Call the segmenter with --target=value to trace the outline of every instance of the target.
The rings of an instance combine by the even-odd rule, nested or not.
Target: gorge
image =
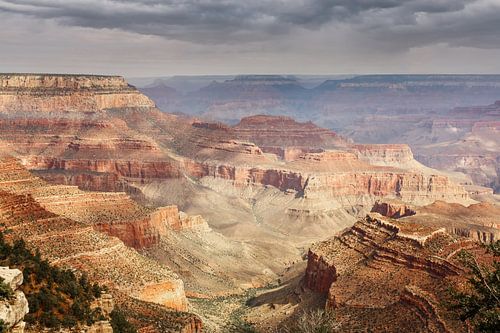
[[[445,152],[433,155],[433,161],[419,157],[425,146],[419,146],[414,158],[413,148],[403,143],[359,143],[343,133],[281,115],[247,115],[234,124],[163,112],[157,108],[154,102],[119,76],[36,74],[0,74],[0,221],[9,241],[22,238],[54,265],[86,273],[91,280],[107,286],[114,299],[141,332],[242,332],[244,324],[251,323],[262,331],[293,319],[308,302],[294,300],[303,297],[315,302],[325,298],[323,309],[334,308],[346,331],[364,328],[393,331],[412,322],[419,331],[465,331],[460,322],[437,304],[446,286],[456,280],[464,281],[466,275],[455,256],[459,248],[479,250],[479,243],[494,243],[500,236],[498,197],[491,191],[479,196],[477,184],[486,185],[483,175],[471,176],[474,182],[439,163]],[[260,312],[273,313],[274,288],[296,288],[287,295],[286,310],[268,323]],[[495,122],[476,122],[469,126],[473,136],[496,140]],[[295,83],[275,77],[272,91],[254,87],[251,92],[265,95],[269,103],[286,88]],[[266,300],[253,307],[241,300],[253,293]],[[203,92],[210,97],[221,88],[214,84]],[[482,169],[490,180],[495,162]],[[498,111],[493,105],[480,112],[491,115]],[[401,312],[401,318],[386,318],[389,311]],[[249,78],[241,77],[237,87],[246,86]],[[349,320],[353,316],[366,318],[366,322]],[[478,112],[458,109],[463,115]],[[261,79],[252,81],[252,85],[262,85]],[[366,282],[374,288],[362,290]],[[161,325],[151,317],[163,318]],[[296,87],[294,93],[307,93]]]

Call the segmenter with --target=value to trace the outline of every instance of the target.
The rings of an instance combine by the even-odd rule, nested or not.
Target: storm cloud
[[[137,47],[154,45],[147,38],[154,38],[158,48],[185,56],[177,61],[197,58],[194,52],[218,57],[229,52],[232,56],[253,59],[246,61],[252,66],[260,59],[265,62],[283,61],[282,57],[289,58],[289,65],[298,65],[300,60],[311,56],[326,61],[329,53],[334,60],[361,61],[366,68],[377,68],[377,57],[384,60],[384,54],[402,54],[422,50],[429,54],[440,48],[465,48],[459,52],[473,54],[476,50],[500,50],[500,0],[254,0],[250,1],[220,0],[0,0],[0,38],[16,38],[16,30],[10,25],[17,24],[20,36],[23,29],[46,29],[44,38],[49,38],[57,26],[64,30],[69,44],[78,43],[67,36],[73,33],[73,39],[85,38],[88,45],[99,44],[99,39],[107,35],[118,37],[112,48],[132,49],[133,45],[125,45],[132,35]],[[369,52],[373,60],[358,58],[362,52]],[[353,67],[354,63],[344,67],[343,72]],[[318,72],[324,70],[318,68],[311,71]],[[238,66],[246,62],[238,60]],[[267,71],[269,64],[261,68]],[[484,56],[488,51],[481,51]]]
[[[380,40],[389,39],[403,47],[412,47],[412,40],[415,45],[440,42],[477,47],[499,48],[500,14],[500,1],[496,0],[302,0],[273,1],[269,0],[238,1],[192,0],[41,0],[0,0],[0,11],[56,20],[59,24],[100,29],[118,29],[139,34],[160,36],[165,38],[200,43],[239,43],[272,38],[292,33],[296,27],[313,31],[325,26],[346,25]]]

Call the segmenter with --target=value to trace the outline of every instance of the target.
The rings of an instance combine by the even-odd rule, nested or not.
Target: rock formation
[[[465,184],[471,184],[489,187],[495,190],[498,177],[497,167],[500,148],[498,144],[500,136],[498,118],[500,112],[499,103],[487,105],[450,108],[442,110],[414,110],[410,113],[390,113],[380,112],[357,124],[353,124],[348,133],[353,136],[365,140],[376,141],[381,143],[408,142],[415,154],[415,158],[427,166],[452,173],[458,178],[458,172],[462,174],[461,182]],[[469,101],[463,105],[470,105]]]
[[[23,333],[26,324],[23,320],[25,315],[29,312],[28,302],[23,292],[18,289],[23,282],[23,275],[21,271],[17,269],[9,269],[9,267],[0,267],[0,277],[3,283],[7,285],[13,292],[12,299],[6,299],[0,300],[0,318],[8,332],[19,333]]]
[[[360,159],[366,160],[368,162],[375,165],[385,165],[400,166],[413,160],[413,155],[409,146],[405,144],[355,144],[351,146]]]
[[[345,146],[347,140],[330,130],[318,127],[310,121],[305,123],[300,123],[289,117],[279,116],[258,115],[243,118],[233,129],[237,137],[243,140],[254,142],[266,152],[277,154],[281,158],[287,160],[292,160],[302,153],[317,150],[323,148],[331,148],[341,146]]]
[[[122,77],[97,76],[53,75],[46,74],[6,75],[2,74],[0,78],[0,86],[2,98],[0,100],[0,112],[52,112],[56,110],[60,112],[79,112],[83,109],[87,112],[98,112],[105,109],[129,107],[154,107],[153,102],[128,85]]]
[[[409,207],[406,203],[395,201],[386,200],[382,201],[377,201],[370,212],[375,212],[380,214],[383,216],[393,218],[398,218],[407,216],[411,216],[416,214],[414,207]]]
[[[347,331],[362,327],[369,330],[392,332],[402,331],[461,332],[466,329],[456,317],[448,315],[449,310],[438,301],[445,298],[447,288],[458,280],[465,279],[463,268],[455,258],[456,253],[462,248],[478,247],[474,243],[447,233],[444,228],[432,227],[404,220],[387,220],[377,213],[359,221],[350,229],[327,241],[316,244],[310,249],[304,283],[308,288],[327,295],[327,308],[334,308],[338,319],[342,324],[342,329]],[[397,313],[397,317],[388,317],[387,313]]]

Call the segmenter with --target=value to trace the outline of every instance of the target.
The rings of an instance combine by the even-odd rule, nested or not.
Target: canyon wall
[[[327,195],[331,197],[352,196],[371,195],[379,197],[388,196],[395,196],[401,198],[401,200],[417,204],[423,204],[430,203],[436,200],[444,200],[458,202],[463,202],[468,200],[468,195],[462,187],[453,183],[446,177],[438,175],[433,175],[427,176],[423,174],[404,172],[345,172],[347,173],[329,174],[320,174],[309,177],[304,188],[304,197],[309,198],[317,198],[323,195]]]
[[[413,154],[409,146],[405,144],[355,144],[350,146],[360,159],[367,161],[371,164],[376,165],[390,165],[399,166],[404,164],[413,160]]]
[[[29,74],[23,75],[9,75],[1,74],[0,79],[0,112],[51,112],[55,111],[76,112],[97,112],[107,109],[130,107],[154,107],[154,103],[148,98],[126,83],[122,77],[91,76],[81,75],[76,76],[72,75]]]
[[[50,186],[24,169],[16,159],[3,156],[0,160],[0,219],[6,228],[13,230],[9,237],[23,237],[29,245],[40,250],[41,254],[54,264],[77,269],[88,273],[90,278],[134,297],[150,300],[148,290],[154,289],[157,295],[150,301],[156,301],[163,305],[179,310],[187,311],[187,303],[182,282],[173,272],[125,245],[121,240],[95,230],[96,226],[102,225],[101,221],[134,226],[139,221],[148,216],[149,212],[132,201],[123,193],[96,193],[79,191],[76,187],[66,186]],[[150,233],[156,236],[158,230],[167,229],[160,219],[150,219],[152,228],[139,224],[134,227],[147,236],[138,235],[136,229],[131,233],[120,234],[126,240],[130,238],[132,244],[147,245],[151,239]]]
[[[62,160],[53,158],[31,157],[24,160],[24,165],[30,169],[38,170],[69,171],[75,173],[75,180],[72,184],[83,185],[94,182],[99,184],[102,179],[113,179],[116,185],[106,184],[106,188],[113,188],[120,185],[119,179],[123,177],[133,182],[136,181],[142,184],[154,179],[180,178],[183,173],[196,178],[209,177],[219,178],[233,181],[236,186],[243,186],[251,184],[273,186],[283,191],[292,190],[302,193],[308,198],[312,198],[323,195],[335,198],[346,195],[358,196],[362,195],[385,196],[392,195],[397,196],[406,201],[418,203],[427,203],[437,200],[447,200],[461,202],[468,200],[468,195],[462,187],[451,182],[447,177],[439,175],[426,175],[422,173],[390,170],[375,170],[359,171],[354,167],[350,170],[326,172],[310,170],[278,169],[263,167],[254,167],[236,166],[214,162],[197,162],[192,160],[184,159],[180,162],[168,161],[150,161],[90,160]],[[330,154],[327,160],[333,163],[337,161],[355,160],[356,156],[346,152],[340,152],[334,155]],[[308,153],[301,156],[298,160],[311,162],[320,162],[325,161],[322,153]],[[90,172],[98,173],[93,176]],[[80,178],[83,183],[77,182]]]
[[[307,266],[305,274],[304,283],[305,286],[310,289],[320,293],[327,294],[330,288],[332,283],[336,280],[336,271],[335,266],[325,260],[324,260],[322,256],[309,250],[308,255],[308,259]]]

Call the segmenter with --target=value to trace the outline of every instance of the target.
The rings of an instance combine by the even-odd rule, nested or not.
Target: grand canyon
[[[500,333],[500,0],[64,0],[0,0],[0,333]]]
[[[306,316],[316,311],[333,314],[335,323],[328,331],[418,332],[469,332],[474,326],[473,317],[463,321],[457,311],[444,304],[452,301],[451,287],[467,292],[471,269],[462,258],[465,250],[486,266],[497,261],[483,246],[494,246],[500,238],[499,174],[500,114],[500,78],[493,76],[358,77],[326,81],[312,88],[291,76],[243,76],[205,83],[202,78],[180,77],[171,82],[208,84],[183,93],[167,85],[169,81],[157,79],[138,89],[121,76],[37,74],[0,74],[0,220],[6,244],[17,244],[21,238],[28,249],[57,269],[68,270],[106,289],[88,305],[103,312],[99,320],[68,325],[62,311],[56,317],[67,332],[122,332],[116,328],[116,312],[138,332],[298,332]],[[10,310],[0,310],[4,325],[13,332],[38,332],[52,325],[33,307],[33,278],[19,264],[4,268],[0,275],[10,285],[17,298],[3,301]],[[465,100],[465,94],[477,89],[474,99]],[[450,98],[439,98],[441,88]]]

